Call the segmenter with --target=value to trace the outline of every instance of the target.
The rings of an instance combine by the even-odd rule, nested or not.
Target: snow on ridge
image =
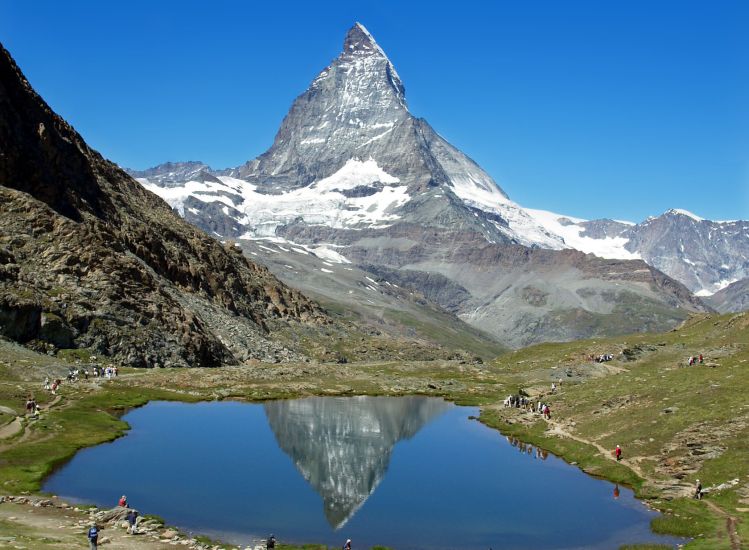
[[[318,257],[327,261],[340,264],[349,264],[352,262],[341,254],[329,247],[332,245],[322,245],[324,246],[311,247],[307,248]]]
[[[137,180],[147,189],[158,195],[184,216],[184,203],[191,196],[207,203],[220,203],[243,214],[237,221],[249,229],[243,237],[273,237],[278,227],[301,219],[309,225],[323,225],[336,228],[386,227],[400,217],[393,211],[411,199],[406,185],[396,185],[401,181],[380,168],[376,161],[371,158],[365,161],[350,159],[335,173],[308,186],[276,195],[260,193],[257,186],[243,180],[227,176],[218,176],[218,181],[197,182],[189,181],[178,187],[162,187],[144,179]],[[341,191],[375,183],[386,184],[372,195],[361,197],[346,197]]]
[[[337,189],[352,189],[358,186],[380,182],[385,184],[400,183],[399,178],[392,176],[379,167],[374,159],[370,158],[363,162],[358,159],[350,159],[336,172],[332,175],[317,181],[310,186],[321,192],[330,191]]]
[[[682,209],[675,208],[667,211],[665,214],[674,214],[686,216],[696,221],[704,221],[704,218],[702,218],[689,211]]]
[[[548,211],[524,208],[525,211],[549,232],[562,238],[566,246],[587,253],[591,253],[606,259],[641,259],[640,254],[631,252],[624,247],[629,240],[623,237],[610,237],[602,239],[597,239],[580,236],[584,228],[578,225],[586,220],[564,216]],[[565,219],[576,222],[572,225],[563,225],[559,219]]]

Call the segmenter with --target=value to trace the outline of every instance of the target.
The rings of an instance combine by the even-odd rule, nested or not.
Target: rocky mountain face
[[[332,527],[340,528],[350,519],[376,489],[386,473],[394,446],[401,440],[412,438],[420,429],[451,406],[442,400],[411,396],[399,398],[361,396],[353,398],[315,398],[271,401],[263,404],[271,428],[281,449],[292,459],[298,470],[323,499],[325,516]]]
[[[272,340],[275,331],[292,327],[318,327],[331,322],[318,305],[278,281],[266,268],[248,260],[236,246],[224,246],[184,221],[165,203],[95,151],[35,93],[6,50],[0,47],[0,335],[43,349],[83,347],[133,366],[214,366],[254,357],[275,360],[298,358],[297,354]]]
[[[726,313],[739,312],[749,310],[749,277],[733,283],[716,293],[706,299],[707,303],[712,307],[721,313]]]
[[[713,221],[703,219],[685,210],[672,209],[659,216],[650,218],[638,224],[605,219],[588,221],[577,220],[543,211],[528,211],[549,231],[559,235],[573,248],[607,257],[620,259],[639,258],[682,283],[699,296],[708,296],[736,281],[749,276],[749,221]]]
[[[295,100],[270,149],[260,157],[232,170],[214,171],[198,167],[201,175],[178,177],[174,164],[149,174],[132,172],[146,188],[160,195],[190,222],[223,238],[234,238],[254,257],[273,267],[275,273],[291,284],[303,284],[309,270],[291,269],[311,255],[328,263],[316,270],[334,277],[351,268],[365,271],[375,293],[389,286],[417,292],[471,324],[516,347],[542,341],[668,328],[705,306],[682,285],[627,252],[626,261],[608,260],[571,250],[562,223],[516,205],[478,165],[408,111],[403,83],[386,55],[363,26],[356,24],[347,34],[342,52],[311,84],[307,91]],[[610,228],[589,228],[610,240],[607,232],[619,230],[614,221]],[[356,289],[343,285],[337,291],[348,294]],[[582,220],[566,220],[570,226]]]

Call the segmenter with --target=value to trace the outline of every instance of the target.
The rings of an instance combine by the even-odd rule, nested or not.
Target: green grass
[[[163,390],[122,388],[103,389],[75,401],[63,408],[55,408],[44,414],[34,427],[40,437],[23,444],[14,446],[2,453],[2,467],[0,471],[0,486],[10,492],[38,491],[42,481],[57,466],[69,459],[80,449],[116,439],[125,433],[129,426],[117,417],[131,408],[143,405],[153,399],[167,400],[172,399],[191,400],[186,396]]]
[[[729,548],[724,518],[711,510],[705,501],[667,497],[650,480],[691,485],[698,476],[706,488],[739,477],[739,485],[708,494],[706,500],[740,519],[738,530],[743,543],[749,541],[749,515],[735,510],[749,507],[742,492],[749,478],[749,407],[745,403],[749,388],[749,315],[705,316],[689,320],[681,329],[663,334],[641,334],[557,344],[543,344],[504,354],[492,362],[480,366],[446,362],[409,362],[383,361],[343,366],[265,366],[259,371],[236,370],[210,371],[168,370],[149,371],[89,393],[74,386],[64,387],[66,399],[34,425],[34,438],[0,452],[0,484],[7,492],[38,491],[42,479],[79,449],[119,437],[128,427],[119,418],[124,411],[155,399],[185,400],[239,398],[252,401],[313,395],[393,395],[416,394],[442,396],[459,404],[483,406],[480,420],[507,435],[541,447],[592,474],[633,488],[638,496],[664,513],[653,521],[654,532],[694,538],[686,546],[696,550]],[[552,380],[564,379],[559,393],[544,397],[551,404],[553,419],[577,436],[612,450],[617,443],[624,449],[625,463],[612,461],[594,446],[548,433],[546,422],[521,423],[513,410],[491,407],[518,390],[547,391]],[[38,389],[38,377],[18,378],[31,364],[23,354],[0,363],[0,402],[18,405],[30,387]],[[716,367],[683,367],[686,356],[700,353]],[[587,354],[614,353],[617,359],[603,366],[587,362]],[[627,467],[627,462],[637,457],[643,477]],[[708,446],[708,454],[693,454],[694,442]],[[689,466],[677,479],[673,468],[681,464]],[[332,330],[331,341],[346,346]],[[278,546],[282,548],[325,548],[309,544],[302,547]],[[657,548],[661,546],[635,545],[630,548]],[[228,377],[212,379],[217,371]],[[626,349],[631,361],[619,353]],[[617,371],[603,376],[609,367]],[[42,364],[50,359],[38,356]]]

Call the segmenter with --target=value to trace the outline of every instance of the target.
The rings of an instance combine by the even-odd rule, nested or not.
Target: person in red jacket
[[[620,461],[621,459],[622,452],[620,446],[618,445],[616,445],[616,450],[615,448],[614,454],[616,458],[617,461]]]
[[[118,502],[118,506],[123,507],[128,507],[127,498],[125,495],[122,495]]]

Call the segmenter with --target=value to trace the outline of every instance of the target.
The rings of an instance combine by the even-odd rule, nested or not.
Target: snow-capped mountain
[[[314,79],[307,91],[295,100],[270,149],[261,156],[233,170],[213,172],[201,163],[168,163],[157,168],[130,173],[180,211],[201,210],[194,200],[224,203],[223,214],[238,223],[243,236],[274,236],[278,227],[294,222],[354,229],[388,226],[407,215],[411,221],[455,229],[455,223],[483,233],[489,241],[542,245],[548,248],[564,248],[560,239],[544,231],[522,208],[512,202],[485,171],[436,133],[427,122],[412,115],[407,108],[404,86],[391,62],[367,30],[358,23],[347,33],[342,53]],[[473,212],[478,208],[487,214],[480,217]],[[178,181],[187,184],[177,188]]]
[[[294,101],[269,151],[235,169],[214,171],[199,163],[168,164],[143,172],[131,172],[147,188],[163,198],[191,222],[221,238],[237,239],[255,257],[267,256],[281,278],[303,287],[306,281],[300,270],[281,272],[314,250],[340,258],[324,268],[332,272],[349,262],[370,272],[373,280],[395,284],[419,292],[474,325],[496,335],[512,345],[672,326],[690,311],[705,308],[683,287],[641,261],[612,261],[566,249],[580,245],[570,225],[584,223],[580,220],[559,221],[552,215],[524,209],[512,201],[483,169],[434,131],[425,120],[414,117],[407,108],[403,83],[386,55],[363,26],[357,23],[347,33],[342,53],[314,79],[309,88]],[[618,227],[614,221],[609,234],[599,226],[589,231],[606,236],[601,246],[625,251],[627,237],[613,234]],[[338,289],[330,288],[325,298],[333,300]],[[628,251],[625,258],[638,258],[637,253]]]
[[[588,221],[563,216],[543,211],[526,209],[547,231],[563,238],[566,245],[587,253],[592,253],[604,258],[629,259],[641,259],[679,281],[699,296],[708,296],[739,280],[749,277],[749,221],[712,221],[701,218],[690,212],[680,209],[672,209],[659,216],[649,218],[639,224],[604,219]]]

